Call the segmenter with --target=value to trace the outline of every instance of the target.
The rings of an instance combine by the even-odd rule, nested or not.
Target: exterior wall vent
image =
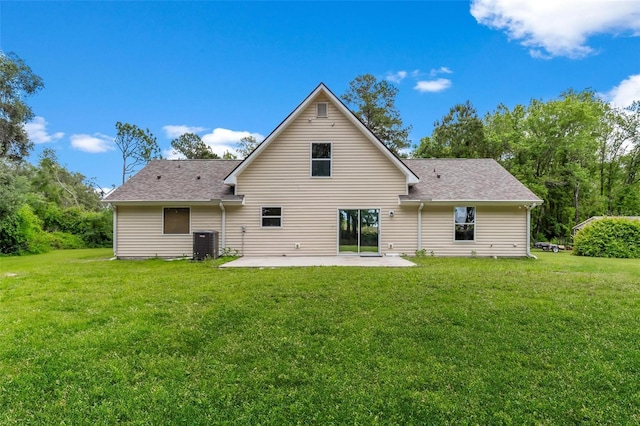
[[[328,116],[328,103],[326,102],[320,102],[316,104],[316,117],[319,118],[327,118]]]

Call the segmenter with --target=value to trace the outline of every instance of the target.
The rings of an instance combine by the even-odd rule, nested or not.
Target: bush
[[[80,236],[64,232],[57,231],[48,234],[50,238],[49,243],[50,247],[54,249],[76,249],[85,248],[85,244],[83,240]]]
[[[595,221],[585,227],[576,234],[574,241],[574,254],[578,255],[594,257],[623,258],[640,258],[640,221],[625,219],[618,219],[610,218]]]
[[[13,228],[12,240],[13,244],[13,250],[8,252],[20,254],[35,254],[48,252],[50,250],[49,243],[49,235],[42,229],[40,219],[34,213],[29,205],[25,204],[17,211],[15,218],[15,225]]]
[[[49,203],[36,212],[42,219],[44,230],[54,234],[55,238],[52,247],[57,248],[91,248],[110,247],[112,242],[113,226],[112,211],[109,209],[103,209],[99,211],[88,211],[80,207],[74,207],[62,208],[53,203]],[[60,240],[62,234],[68,235],[72,234],[81,241],[79,247],[76,243],[76,238],[72,242],[67,235]],[[66,247],[69,243],[74,247]]]
[[[113,229],[113,213],[109,208],[98,212],[84,212],[80,219],[75,234],[82,238],[86,247],[91,248],[96,248],[111,247],[112,243]]]

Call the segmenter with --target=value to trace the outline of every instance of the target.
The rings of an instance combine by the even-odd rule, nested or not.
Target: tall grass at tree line
[[[108,261],[110,250],[55,251],[44,255],[0,258],[0,424],[102,424],[106,423],[163,424],[169,423],[304,424],[438,424],[457,423],[566,424],[570,423],[633,424],[640,422],[640,262],[622,259],[598,259],[540,252],[540,260],[421,258],[415,268],[351,268],[217,269],[216,262]]]

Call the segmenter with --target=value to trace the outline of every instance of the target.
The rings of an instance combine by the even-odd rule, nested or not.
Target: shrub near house
[[[595,257],[626,258],[640,258],[640,221],[624,219],[601,219],[590,224],[582,229],[576,234],[574,242],[574,254],[579,255]]]

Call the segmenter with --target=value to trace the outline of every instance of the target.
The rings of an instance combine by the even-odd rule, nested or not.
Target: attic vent
[[[200,180],[201,178],[201,176],[197,176],[197,180]]]
[[[161,179],[161,175],[158,175],[157,178],[158,180]]]
[[[317,114],[315,115],[319,118],[324,118],[328,117],[328,103],[326,102],[320,102],[316,104]]]

